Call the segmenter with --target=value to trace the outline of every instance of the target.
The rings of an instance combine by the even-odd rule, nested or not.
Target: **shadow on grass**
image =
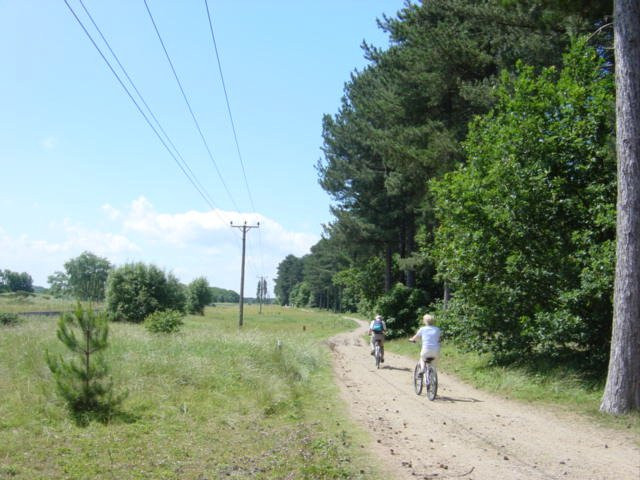
[[[119,410],[103,411],[98,410],[77,412],[73,411],[70,412],[71,420],[79,427],[86,427],[90,425],[90,423],[95,422],[105,425],[127,424],[131,424],[135,423],[141,419],[141,415],[130,412],[123,411],[118,409]]]
[[[527,358],[511,363],[511,366],[520,369],[527,374],[533,377],[541,377],[550,379],[563,378],[570,378],[576,383],[587,389],[594,390],[603,388],[607,373],[607,363],[602,359],[587,359],[583,356],[569,355],[562,355],[553,356],[545,355],[533,355]]]

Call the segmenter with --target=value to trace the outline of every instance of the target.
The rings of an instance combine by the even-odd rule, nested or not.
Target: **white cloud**
[[[54,236],[61,237],[59,241],[31,237],[25,234],[14,236],[10,235],[4,230],[0,228],[0,267],[20,272],[25,271],[33,277],[35,285],[46,286],[46,277],[56,270],[63,270],[63,263],[86,250],[109,259],[125,255],[139,254],[141,248],[126,237],[115,233],[91,230],[66,220],[61,223],[51,225],[50,230]]]
[[[101,208],[102,210],[107,216],[110,220],[117,220],[121,218],[121,214],[119,210],[116,209],[109,204],[104,204]]]
[[[239,291],[242,237],[238,229],[231,228],[229,220],[239,225],[245,222],[252,225],[260,223],[259,230],[251,229],[247,234],[245,291],[248,296],[254,296],[258,276],[266,276],[271,290],[278,264],[289,254],[300,256],[306,254],[319,237],[311,234],[289,231],[274,220],[255,213],[242,213],[218,210],[171,213],[159,212],[149,200],[141,196],[122,209],[108,204],[102,205],[101,210],[110,221],[108,231],[69,219],[48,223],[48,238],[32,238],[26,235],[9,235],[0,228],[0,267],[30,273],[38,285],[46,286],[46,277],[56,270],[62,270],[64,262],[87,250],[104,257],[116,265],[134,261],[151,263],[173,272],[182,281],[187,283],[199,276],[205,276],[212,285]],[[91,219],[99,224],[100,218]]]
[[[182,213],[171,214],[157,212],[151,203],[144,197],[140,197],[131,203],[128,211],[124,214],[123,225],[125,230],[135,232],[153,239],[183,247],[191,243],[200,244],[206,244],[222,238],[231,238],[229,222],[225,217],[226,213],[220,210],[212,210],[207,212],[189,211]]]

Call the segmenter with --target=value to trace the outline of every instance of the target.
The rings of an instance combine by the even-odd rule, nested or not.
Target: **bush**
[[[149,315],[157,311],[172,310],[184,312],[186,300],[184,288],[172,274],[167,274],[153,265],[148,266],[143,263],[131,263],[111,271],[107,280],[106,309],[112,319],[141,323]]]
[[[179,331],[184,322],[183,321],[183,314],[174,310],[167,310],[165,311],[158,311],[151,314],[144,319],[144,324],[148,331],[155,333],[171,333]]]
[[[18,323],[19,321],[19,317],[17,314],[13,313],[4,313],[0,312],[0,325],[13,325]]]
[[[400,283],[398,283],[386,294],[380,297],[376,305],[375,311],[384,317],[388,332],[387,336],[391,338],[401,337],[405,335],[412,334],[419,324],[419,318],[426,312],[427,301],[425,293],[421,290],[407,287]]]
[[[192,281],[187,288],[187,311],[191,314],[195,314],[204,315],[204,307],[211,303],[213,296],[207,280],[203,276]]]

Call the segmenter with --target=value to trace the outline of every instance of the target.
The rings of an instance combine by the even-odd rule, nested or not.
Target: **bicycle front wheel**
[[[420,372],[420,366],[421,365],[417,364],[414,370],[414,389],[416,394],[419,395],[421,394],[423,387],[423,376]]]
[[[428,373],[427,394],[428,399],[432,401],[436,398],[438,386],[438,381],[437,372],[435,368],[430,365],[427,368],[429,369]]]

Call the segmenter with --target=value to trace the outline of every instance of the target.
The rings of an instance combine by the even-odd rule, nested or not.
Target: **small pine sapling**
[[[112,380],[108,377],[109,369],[102,352],[108,347],[108,323],[106,314],[95,312],[91,309],[85,309],[79,303],[74,311],[61,315],[58,322],[57,338],[75,355],[67,360],[60,355],[56,357],[47,353],[46,357],[47,363],[55,379],[57,388],[75,419],[81,423],[85,423],[91,418],[106,422],[110,419],[127,394],[114,395]]]

